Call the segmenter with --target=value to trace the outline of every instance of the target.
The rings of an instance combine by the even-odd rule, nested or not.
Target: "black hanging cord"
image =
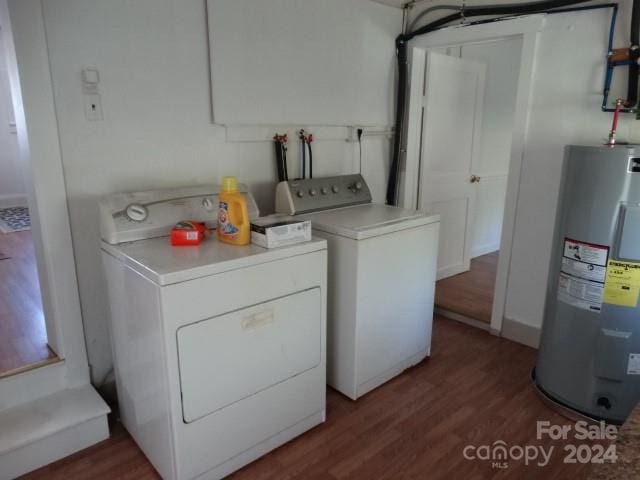
[[[404,33],[396,37],[396,50],[398,66],[398,82],[396,100],[395,135],[394,136],[393,153],[387,186],[386,203],[390,205],[397,205],[397,200],[399,173],[404,123],[408,71],[407,58],[407,45],[410,40],[417,36],[423,35],[433,31],[454,21],[470,17],[485,16],[513,16],[537,13],[544,13],[553,9],[587,2],[591,0],[546,0],[519,4],[489,5],[467,8],[434,21],[412,32]],[[634,7],[636,2],[640,0],[634,0]]]
[[[308,148],[309,158],[309,178],[312,179],[313,177],[313,162],[312,149],[311,144],[313,140],[313,136],[312,134],[308,134],[305,139],[305,142]]]
[[[282,150],[282,162],[283,168],[284,180],[287,181],[289,180],[288,175],[287,157],[286,155],[287,149],[286,145],[283,143],[281,144]]]
[[[287,150],[286,146],[287,138],[287,134],[281,135],[276,133],[273,138],[275,147],[276,157],[276,166],[278,178],[278,182],[288,181],[288,171],[286,155]]]
[[[301,177],[302,179],[306,179],[306,149],[305,145],[306,143],[304,130],[302,128],[299,133],[299,137],[302,143],[301,155],[302,155],[301,161],[302,168]]]
[[[280,182],[284,181],[284,174],[282,166],[282,144],[280,140],[280,136],[276,133],[274,137],[274,142],[276,157],[276,167],[278,179],[279,183]]]
[[[357,132],[357,138],[359,146],[359,173],[362,174],[362,141],[363,129],[358,127]]]

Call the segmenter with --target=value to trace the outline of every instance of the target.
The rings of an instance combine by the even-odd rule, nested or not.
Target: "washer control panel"
[[[290,180],[278,183],[276,190],[276,203],[275,208],[277,213],[282,213],[291,215],[361,204],[371,203],[372,198],[369,188],[361,174],[351,174],[332,177]]]

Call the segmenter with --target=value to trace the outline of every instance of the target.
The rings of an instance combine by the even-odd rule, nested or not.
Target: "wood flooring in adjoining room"
[[[436,282],[435,303],[437,308],[455,313],[487,324],[491,323],[491,318],[499,252],[497,251],[471,259],[471,267],[469,271],[440,280]]]
[[[354,402],[328,388],[326,422],[247,466],[230,477],[236,480],[324,479],[330,480],[351,479],[518,479],[544,480],[581,478],[588,466],[564,463],[563,442],[536,439],[536,420],[546,420],[555,425],[571,425],[569,421],[549,409],[538,397],[531,384],[530,373],[536,358],[535,350],[452,320],[439,317],[435,319],[432,357]],[[158,475],[120,424],[114,424],[111,439],[25,476],[24,480],[118,479],[155,480]],[[554,448],[550,463],[545,468],[512,459],[504,469],[493,468],[490,461],[468,460],[463,457],[464,446],[491,445],[500,439],[510,446],[541,445]]]
[[[31,231],[5,233],[0,233],[0,258],[9,257],[0,261],[0,378],[23,371],[32,367],[58,360],[48,347],[34,250]]]

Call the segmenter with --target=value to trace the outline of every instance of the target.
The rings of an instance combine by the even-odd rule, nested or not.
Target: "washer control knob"
[[[203,198],[202,203],[202,205],[205,210],[209,212],[213,211],[215,207],[213,201],[209,198]]]
[[[300,190],[298,191],[297,191],[296,195],[300,198],[302,198],[304,196],[304,192]]]
[[[128,219],[132,221],[138,222],[142,222],[146,220],[148,216],[148,212],[147,208],[143,205],[134,203],[127,206],[125,210],[125,214]]]
[[[333,185],[331,188],[332,192],[335,193],[339,193],[340,189],[337,185]]]
[[[309,190],[309,195],[311,196],[315,196],[317,193],[316,189],[312,188],[310,189]]]
[[[358,181],[356,181],[352,183],[346,188],[354,193],[358,193],[362,188],[363,187],[362,182]]]
[[[321,190],[320,190],[323,195],[326,195],[328,192],[328,188],[326,187],[322,187]]]

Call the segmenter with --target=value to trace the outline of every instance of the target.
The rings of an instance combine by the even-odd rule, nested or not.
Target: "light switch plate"
[[[99,73],[97,70],[93,69],[84,69],[82,72],[82,79],[84,83],[94,84],[98,84],[99,82]]]

